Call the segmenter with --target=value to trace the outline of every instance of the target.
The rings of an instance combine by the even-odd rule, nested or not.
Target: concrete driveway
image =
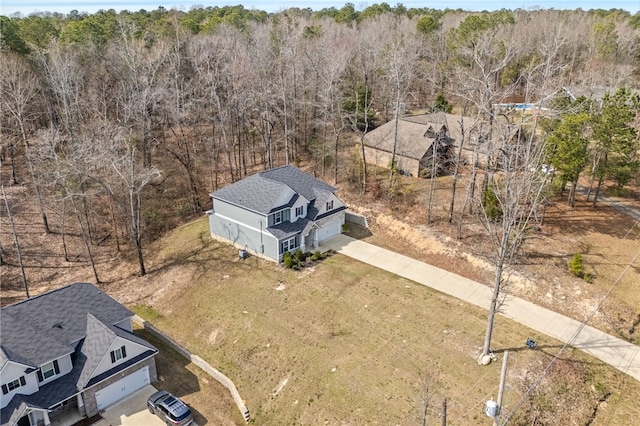
[[[157,391],[153,386],[149,385],[137,391],[128,397],[106,409],[102,414],[103,419],[93,425],[95,426],[167,426],[155,415],[150,413],[146,404],[148,397]]]

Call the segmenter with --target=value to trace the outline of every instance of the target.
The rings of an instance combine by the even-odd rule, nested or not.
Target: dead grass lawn
[[[149,278],[112,290],[124,297],[137,287],[136,305],[153,307],[152,322],[233,379],[258,424],[414,424],[419,422],[423,379],[429,377],[431,402],[430,422],[438,418],[442,397],[447,396],[449,424],[476,424],[483,418],[482,403],[491,396],[496,397],[500,363],[480,368],[475,361],[484,331],[486,312],[400,278],[336,254],[312,269],[295,272],[255,258],[240,261],[234,249],[195,236],[207,234],[207,220],[201,220],[181,228],[159,244],[156,268]],[[552,386],[571,376],[565,388],[572,388],[571,408],[553,405],[557,425],[572,417],[585,424],[600,396],[611,391],[607,404],[615,409],[598,409],[594,424],[608,425],[627,424],[640,413],[635,401],[640,397],[640,385],[584,354],[568,351],[559,375],[541,389],[540,401],[562,401],[562,393]],[[515,405],[522,395],[523,384],[537,375],[559,348],[560,344],[500,317],[497,322],[494,347],[511,349],[506,410]],[[533,351],[523,348],[527,336],[537,340],[540,349]]]

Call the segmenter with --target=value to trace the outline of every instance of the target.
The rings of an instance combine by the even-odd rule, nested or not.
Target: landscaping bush
[[[291,269],[294,265],[294,259],[290,252],[286,252],[284,255],[283,260],[285,267]]]

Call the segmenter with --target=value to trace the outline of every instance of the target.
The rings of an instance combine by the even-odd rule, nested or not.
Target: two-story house
[[[297,250],[312,251],[322,242],[341,233],[345,218],[346,205],[335,195],[336,188],[290,165],[257,173],[210,194],[213,200],[213,209],[208,211],[211,234],[213,238],[231,243],[258,256],[277,261],[282,261],[284,253]]]
[[[68,410],[78,410],[81,415],[90,417],[112,404],[156,380],[155,356],[158,350],[133,333],[131,321],[133,313],[115,300],[91,284],[76,283],[3,308],[0,313],[0,426],[48,425],[58,413]]]

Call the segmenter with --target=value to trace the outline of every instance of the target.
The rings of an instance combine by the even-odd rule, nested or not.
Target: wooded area
[[[402,177],[393,159],[384,171],[368,164],[363,143],[368,132],[407,113],[447,112],[460,117],[454,124],[462,138],[443,160],[432,154],[429,177],[448,173],[446,207],[435,204],[438,179],[432,179],[419,207],[425,225],[445,224],[459,240],[480,230],[484,256],[491,261],[493,296],[482,354],[490,354],[494,314],[500,303],[504,269],[516,261],[522,246],[542,224],[551,198],[560,196],[573,207],[581,181],[594,208],[603,189],[622,197],[640,184],[640,15],[620,10],[521,10],[474,13],[458,10],[415,9],[381,3],[357,12],[353,4],[317,11],[295,8],[272,14],[236,6],[195,8],[187,12],[160,8],[152,11],[79,13],[0,17],[0,95],[3,233],[0,262],[12,265],[12,276],[1,285],[30,292],[22,261],[37,252],[21,253],[21,242],[41,232],[58,243],[64,260],[90,263],[97,284],[110,260],[95,261],[95,252],[107,243],[110,251],[136,261],[140,276],[146,273],[143,245],[210,209],[209,192],[261,170],[293,163],[369,203],[382,204],[387,212],[403,208],[402,200],[412,199],[411,187],[400,188]],[[39,212],[28,233],[14,226],[14,219],[30,209]],[[632,323],[627,333],[630,340],[640,319],[633,307],[624,306],[616,316]],[[83,253],[67,249],[67,239],[81,240]],[[29,201],[5,195],[5,189],[24,192]],[[407,217],[417,210],[412,206],[398,216]],[[471,152],[471,160],[462,158],[463,148]]]
[[[319,11],[295,8],[272,14],[236,6],[195,8],[187,12],[159,8],[155,11],[78,13],[1,17],[2,163],[11,168],[11,178],[2,185],[27,184],[39,208],[44,232],[51,232],[48,216],[53,212],[62,217],[60,232],[64,246],[65,224],[76,223],[86,241],[87,256],[91,259],[91,245],[108,238],[135,248],[141,275],[145,274],[142,244],[184,220],[207,210],[209,192],[259,170],[289,163],[299,164],[330,182],[350,182],[352,190],[388,198],[393,196],[394,168],[392,163],[387,188],[367,170],[362,141],[368,131],[406,112],[434,111],[452,108],[473,121],[456,123],[462,128],[482,123],[481,143],[471,167],[456,167],[448,222],[453,222],[457,175],[464,172],[470,180],[463,205],[455,211],[479,212],[495,244],[498,265],[512,256],[522,238],[513,227],[515,223],[523,233],[529,218],[538,215],[554,176],[539,169],[550,163],[558,176],[557,189],[572,183],[569,203],[573,202],[578,176],[588,175],[593,183],[594,205],[604,181],[614,181],[622,194],[627,183],[638,178],[638,94],[631,89],[640,83],[640,17],[621,10],[522,10],[473,13],[457,10],[410,9],[381,3],[357,12],[352,4]],[[516,115],[495,107],[515,102],[535,106]]]

